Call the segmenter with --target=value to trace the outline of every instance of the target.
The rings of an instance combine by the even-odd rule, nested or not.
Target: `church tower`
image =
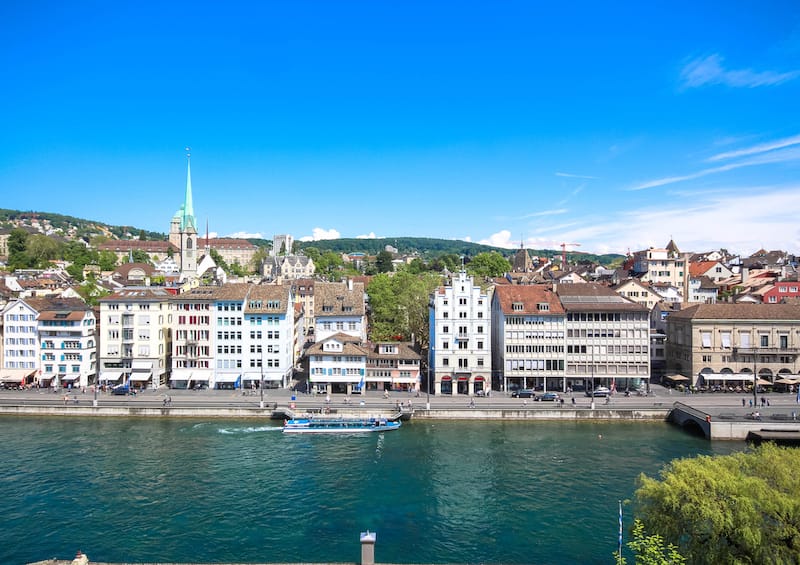
[[[176,258],[182,277],[186,278],[196,275],[198,256],[198,237],[195,217],[193,211],[189,147],[187,147],[187,179],[184,200],[183,204],[173,217],[170,226],[169,240],[179,251]]]

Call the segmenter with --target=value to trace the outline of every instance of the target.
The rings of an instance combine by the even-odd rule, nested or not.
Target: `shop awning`
[[[701,373],[699,376],[707,382],[710,381],[747,381],[752,382],[754,377],[752,373]]]
[[[132,372],[129,380],[136,382],[145,382],[149,381],[152,377],[152,372]]]
[[[190,381],[192,374],[192,370],[188,369],[174,369],[171,373],[169,380],[170,382],[181,381]]]
[[[21,382],[35,371],[30,369],[0,369],[0,382]]]
[[[220,383],[235,383],[240,379],[241,375],[239,374],[218,374],[216,377],[215,382]]]
[[[72,382],[79,379],[80,378],[80,374],[70,374],[68,375],[64,375],[60,376],[61,381],[64,382]]]
[[[199,370],[195,369],[197,370],[193,370],[191,376],[189,380],[191,382],[207,382],[211,379],[212,373],[210,370]]]
[[[118,382],[122,375],[122,372],[116,371],[109,372],[103,371],[100,375],[99,382]]]
[[[665,378],[674,382],[682,381],[686,381],[690,380],[689,377],[684,376],[684,375],[677,374],[675,375],[670,375],[665,377]]]

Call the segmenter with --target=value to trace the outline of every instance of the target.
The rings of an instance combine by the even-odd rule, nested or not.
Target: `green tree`
[[[420,257],[416,257],[408,264],[406,268],[410,273],[415,274],[420,274],[428,270],[427,266],[424,261]]]
[[[431,269],[440,272],[442,272],[446,269],[451,272],[458,272],[461,268],[461,256],[454,254],[443,254],[432,261],[431,265]]]
[[[27,254],[26,245],[28,237],[28,233],[24,230],[18,228],[12,230],[9,235],[8,246],[9,259],[8,264],[10,270],[33,267],[34,263],[31,257]]]
[[[392,272],[394,268],[392,263],[393,257],[391,253],[385,250],[378,252],[376,259],[376,268],[379,273],[385,273]]]
[[[428,303],[430,294],[440,282],[440,276],[429,273],[415,275],[405,270],[401,270],[391,276],[385,273],[374,276],[366,289],[370,303],[370,338],[375,341],[386,341],[400,336],[403,340],[409,341],[412,335],[424,347],[428,340]]]
[[[97,263],[102,271],[110,271],[114,270],[117,265],[118,256],[114,252],[110,251],[102,251],[98,253]]]
[[[66,267],[66,271],[70,276],[74,280],[79,282],[84,280],[83,273],[83,266],[78,264],[74,263]]]
[[[647,531],[662,536],[665,542],[675,545],[688,562],[702,564],[797,563],[800,552],[800,498],[797,494],[797,471],[800,467],[800,450],[763,444],[751,452],[742,452],[724,456],[703,456],[673,461],[660,472],[660,481],[641,474],[636,494],[638,515]]]
[[[140,228],[138,239],[141,241],[145,241],[147,240],[147,236],[145,230],[141,229]]]
[[[511,265],[508,260],[503,257],[500,253],[494,251],[480,253],[473,258],[466,267],[469,274],[478,277],[495,277],[503,275],[511,270]]]
[[[396,322],[398,315],[398,301],[392,286],[391,278],[388,274],[382,273],[373,277],[365,289],[369,298],[370,308],[370,329],[371,339],[377,341],[386,340],[397,333]]]
[[[255,273],[261,273],[262,265],[268,256],[268,250],[264,247],[258,247],[254,253],[253,257],[251,261],[251,267]]]
[[[211,257],[216,265],[221,268],[227,273],[230,273],[230,268],[226,262],[219,253],[216,249],[211,248],[210,253]]]
[[[666,544],[660,535],[647,535],[641,520],[635,519],[632,531],[633,540],[625,544],[635,553],[635,565],[681,565],[686,563],[686,559],[681,555],[673,544]],[[617,565],[626,565],[626,559],[616,551],[614,553],[615,561]]]
[[[33,234],[28,237],[26,243],[26,253],[36,267],[46,267],[49,261],[58,258],[61,254],[61,249],[58,241],[50,237],[40,234]]]
[[[148,253],[142,250],[134,250],[132,253],[133,262],[138,263],[143,263],[147,264],[152,265],[152,261]]]

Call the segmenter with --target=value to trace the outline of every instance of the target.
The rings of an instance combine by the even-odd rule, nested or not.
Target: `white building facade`
[[[457,394],[472,395],[477,391],[489,389],[491,384],[491,339],[490,294],[474,284],[474,279],[462,271],[454,275],[450,285],[441,287],[432,293],[429,304],[430,337],[429,365],[432,369],[431,381],[434,394],[453,395]]]

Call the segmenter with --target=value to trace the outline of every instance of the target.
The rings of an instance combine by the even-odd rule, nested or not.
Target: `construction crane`
[[[562,272],[566,272],[567,261],[566,258],[566,247],[569,246],[578,247],[582,245],[579,243],[561,243],[560,245],[562,249]]]

